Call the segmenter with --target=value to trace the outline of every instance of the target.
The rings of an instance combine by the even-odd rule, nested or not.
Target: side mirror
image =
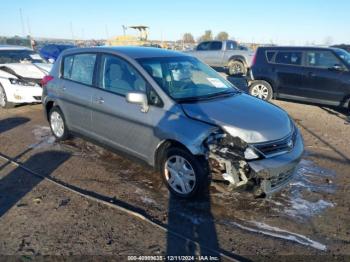
[[[141,112],[145,112],[144,113],[148,112],[149,108],[147,96],[145,93],[141,92],[130,92],[126,94],[126,101],[130,103],[137,104],[141,105]]]

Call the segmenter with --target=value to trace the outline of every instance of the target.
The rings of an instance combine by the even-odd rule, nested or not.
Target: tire
[[[244,63],[238,60],[230,60],[228,64],[228,74],[231,76],[243,76],[247,74],[247,68]]]
[[[7,101],[7,98],[6,93],[3,87],[0,84],[0,107],[5,108],[12,108],[16,105],[15,104]]]
[[[273,90],[271,86],[268,82],[259,80],[252,82],[252,83],[249,88],[249,94],[253,96],[261,99],[266,101],[270,101],[273,97]]]
[[[161,160],[160,171],[164,182],[171,194],[177,197],[187,199],[192,198],[199,196],[207,190],[209,185],[209,171],[207,163],[203,165],[203,161],[199,158],[193,155],[188,151],[178,147],[172,147],[165,150]],[[173,168],[173,172],[169,171]],[[180,159],[184,160],[182,163]],[[178,166],[175,166],[177,162]]]
[[[64,116],[62,112],[59,107],[54,107],[50,110],[49,115],[49,122],[51,130],[57,141],[62,141],[66,140],[69,136],[69,132],[66,124]]]

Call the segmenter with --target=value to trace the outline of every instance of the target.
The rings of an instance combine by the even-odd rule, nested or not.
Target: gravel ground
[[[297,175],[289,187],[269,199],[254,199],[249,193],[224,190],[213,182],[207,196],[192,202],[180,201],[169,196],[158,174],[143,164],[101,148],[76,137],[58,144],[51,134],[40,105],[27,105],[8,110],[0,110],[0,153],[15,160],[31,170],[56,179],[97,198],[110,200],[141,213],[174,231],[198,242],[199,246],[163,231],[143,220],[66,190],[52,183],[34,176],[28,172],[4,160],[0,160],[0,255],[101,255],[105,256],[118,255],[121,261],[126,260],[128,255],[218,255],[212,250],[218,250],[239,260],[252,260],[257,261],[286,259],[303,261],[310,260],[312,256],[322,256],[326,261],[338,256],[350,255],[350,195],[349,191],[350,173],[349,122],[345,113],[331,108],[280,101],[272,102],[285,109],[295,120],[302,132],[305,142],[305,154],[297,170]]]

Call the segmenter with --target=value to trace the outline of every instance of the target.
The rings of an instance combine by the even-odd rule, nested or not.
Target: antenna
[[[30,36],[32,35],[31,30],[29,17],[27,17],[27,29]]]
[[[126,31],[128,27],[126,25],[122,25],[123,31],[123,35],[125,36],[126,35]]]
[[[26,36],[25,28],[24,23],[22,12],[22,10],[20,7],[19,11],[20,13],[20,17],[22,29],[22,35],[25,36]]]
[[[109,39],[109,33],[107,24],[105,24],[105,30],[107,39]]]
[[[73,29],[73,25],[71,21],[70,23],[70,27],[72,40],[74,41],[74,36]]]

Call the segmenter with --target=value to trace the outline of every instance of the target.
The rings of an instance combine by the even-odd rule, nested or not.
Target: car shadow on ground
[[[320,108],[328,113],[328,114],[333,115],[343,120],[348,124],[350,124],[350,111],[345,108],[333,107],[320,106]]]
[[[304,125],[300,123],[299,124],[303,129],[304,130],[316,138],[325,145],[329,148],[341,158],[339,159],[331,159],[331,160],[346,164],[346,163],[350,163],[350,158],[334,146],[321,137],[313,131]]]
[[[8,118],[0,120],[0,134],[10,130],[26,123],[30,121],[30,119],[25,117],[10,117],[12,118]]]
[[[17,167],[6,175],[0,180],[0,218],[13,207],[16,205],[19,206],[28,204],[21,203],[21,199],[28,193],[32,191],[43,179],[37,176],[33,176],[21,167]],[[29,169],[41,170],[44,176],[49,176],[61,165],[70,158],[70,154],[65,152],[57,151],[47,151],[35,154],[26,161],[22,165]]]
[[[331,106],[321,105],[316,103],[301,101],[292,100],[284,98],[278,98],[278,100],[283,101],[300,104],[305,105],[317,106],[329,114],[335,116],[348,123],[350,123],[350,112],[347,108],[343,107]]]

